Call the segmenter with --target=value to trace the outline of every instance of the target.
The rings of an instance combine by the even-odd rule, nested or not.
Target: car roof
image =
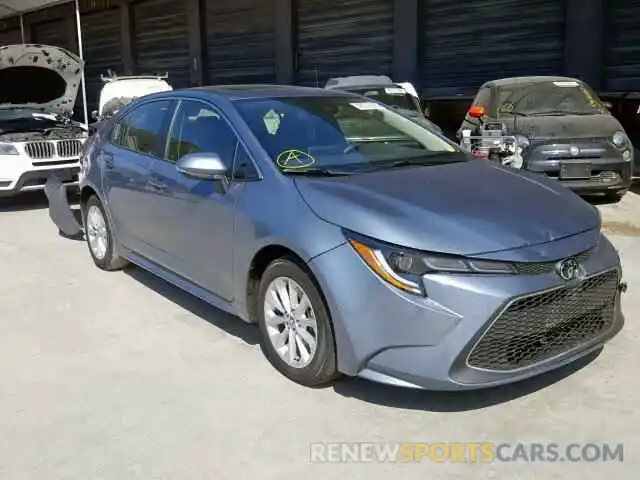
[[[219,97],[223,97],[231,101],[238,100],[291,97],[326,96],[328,97],[342,95],[348,95],[348,93],[311,87],[282,85],[260,84],[248,84],[244,85],[225,85],[196,87],[177,91],[210,94]]]
[[[488,81],[483,84],[481,88],[489,87],[490,88],[497,87],[514,86],[537,83],[554,82],[576,82],[583,83],[578,79],[569,77],[557,76],[521,76],[517,77],[511,77]]]

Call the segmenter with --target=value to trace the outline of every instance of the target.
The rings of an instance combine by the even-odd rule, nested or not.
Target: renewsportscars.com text
[[[316,463],[418,463],[427,461],[441,463],[545,462],[624,462],[624,444],[592,443],[581,444],[577,443],[563,445],[552,443],[500,443],[486,442],[438,443],[404,442],[406,443],[328,442],[328,443],[311,443],[310,460]]]

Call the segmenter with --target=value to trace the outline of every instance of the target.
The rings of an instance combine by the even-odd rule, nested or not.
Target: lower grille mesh
[[[612,271],[592,277],[575,287],[566,287],[516,300],[501,314],[471,351],[467,360],[469,366],[488,370],[507,371],[532,365],[550,358],[592,340],[611,326],[614,320],[615,310],[615,302],[618,288],[618,272]]]

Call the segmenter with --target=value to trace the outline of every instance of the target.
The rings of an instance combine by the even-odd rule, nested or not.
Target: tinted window
[[[122,147],[147,155],[158,157],[164,157],[164,134],[172,109],[170,100],[160,100],[141,105],[118,121],[112,132],[112,142]]]
[[[462,160],[464,155],[454,155],[460,151],[444,139],[387,107],[358,97],[344,95],[330,96],[326,95],[243,100],[235,102],[239,112],[274,162],[283,170],[298,169],[308,167],[368,168],[392,161],[429,158],[429,162],[442,162]]]
[[[237,137],[229,125],[214,108],[210,107],[203,103],[194,101],[183,101],[178,108],[169,137],[169,145],[167,159],[175,163],[186,154],[206,152],[218,154],[228,168],[232,168],[237,141]]]

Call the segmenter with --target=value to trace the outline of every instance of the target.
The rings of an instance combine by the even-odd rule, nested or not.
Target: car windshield
[[[351,89],[349,90],[364,96],[372,98],[385,104],[397,108],[417,112],[417,106],[414,98],[403,89],[399,87],[383,87],[377,88],[365,88]]]
[[[239,112],[269,155],[282,171],[294,173],[350,173],[397,167],[411,164],[430,165],[467,160],[466,156],[452,143],[390,109],[375,102],[368,102],[360,97],[343,95],[320,95],[313,96],[242,100],[235,102]]]
[[[515,85],[498,88],[498,110],[499,114],[544,115],[563,115],[567,114],[584,115],[600,114],[606,110],[595,94],[585,85],[576,81],[549,81],[532,83],[527,85]]]

